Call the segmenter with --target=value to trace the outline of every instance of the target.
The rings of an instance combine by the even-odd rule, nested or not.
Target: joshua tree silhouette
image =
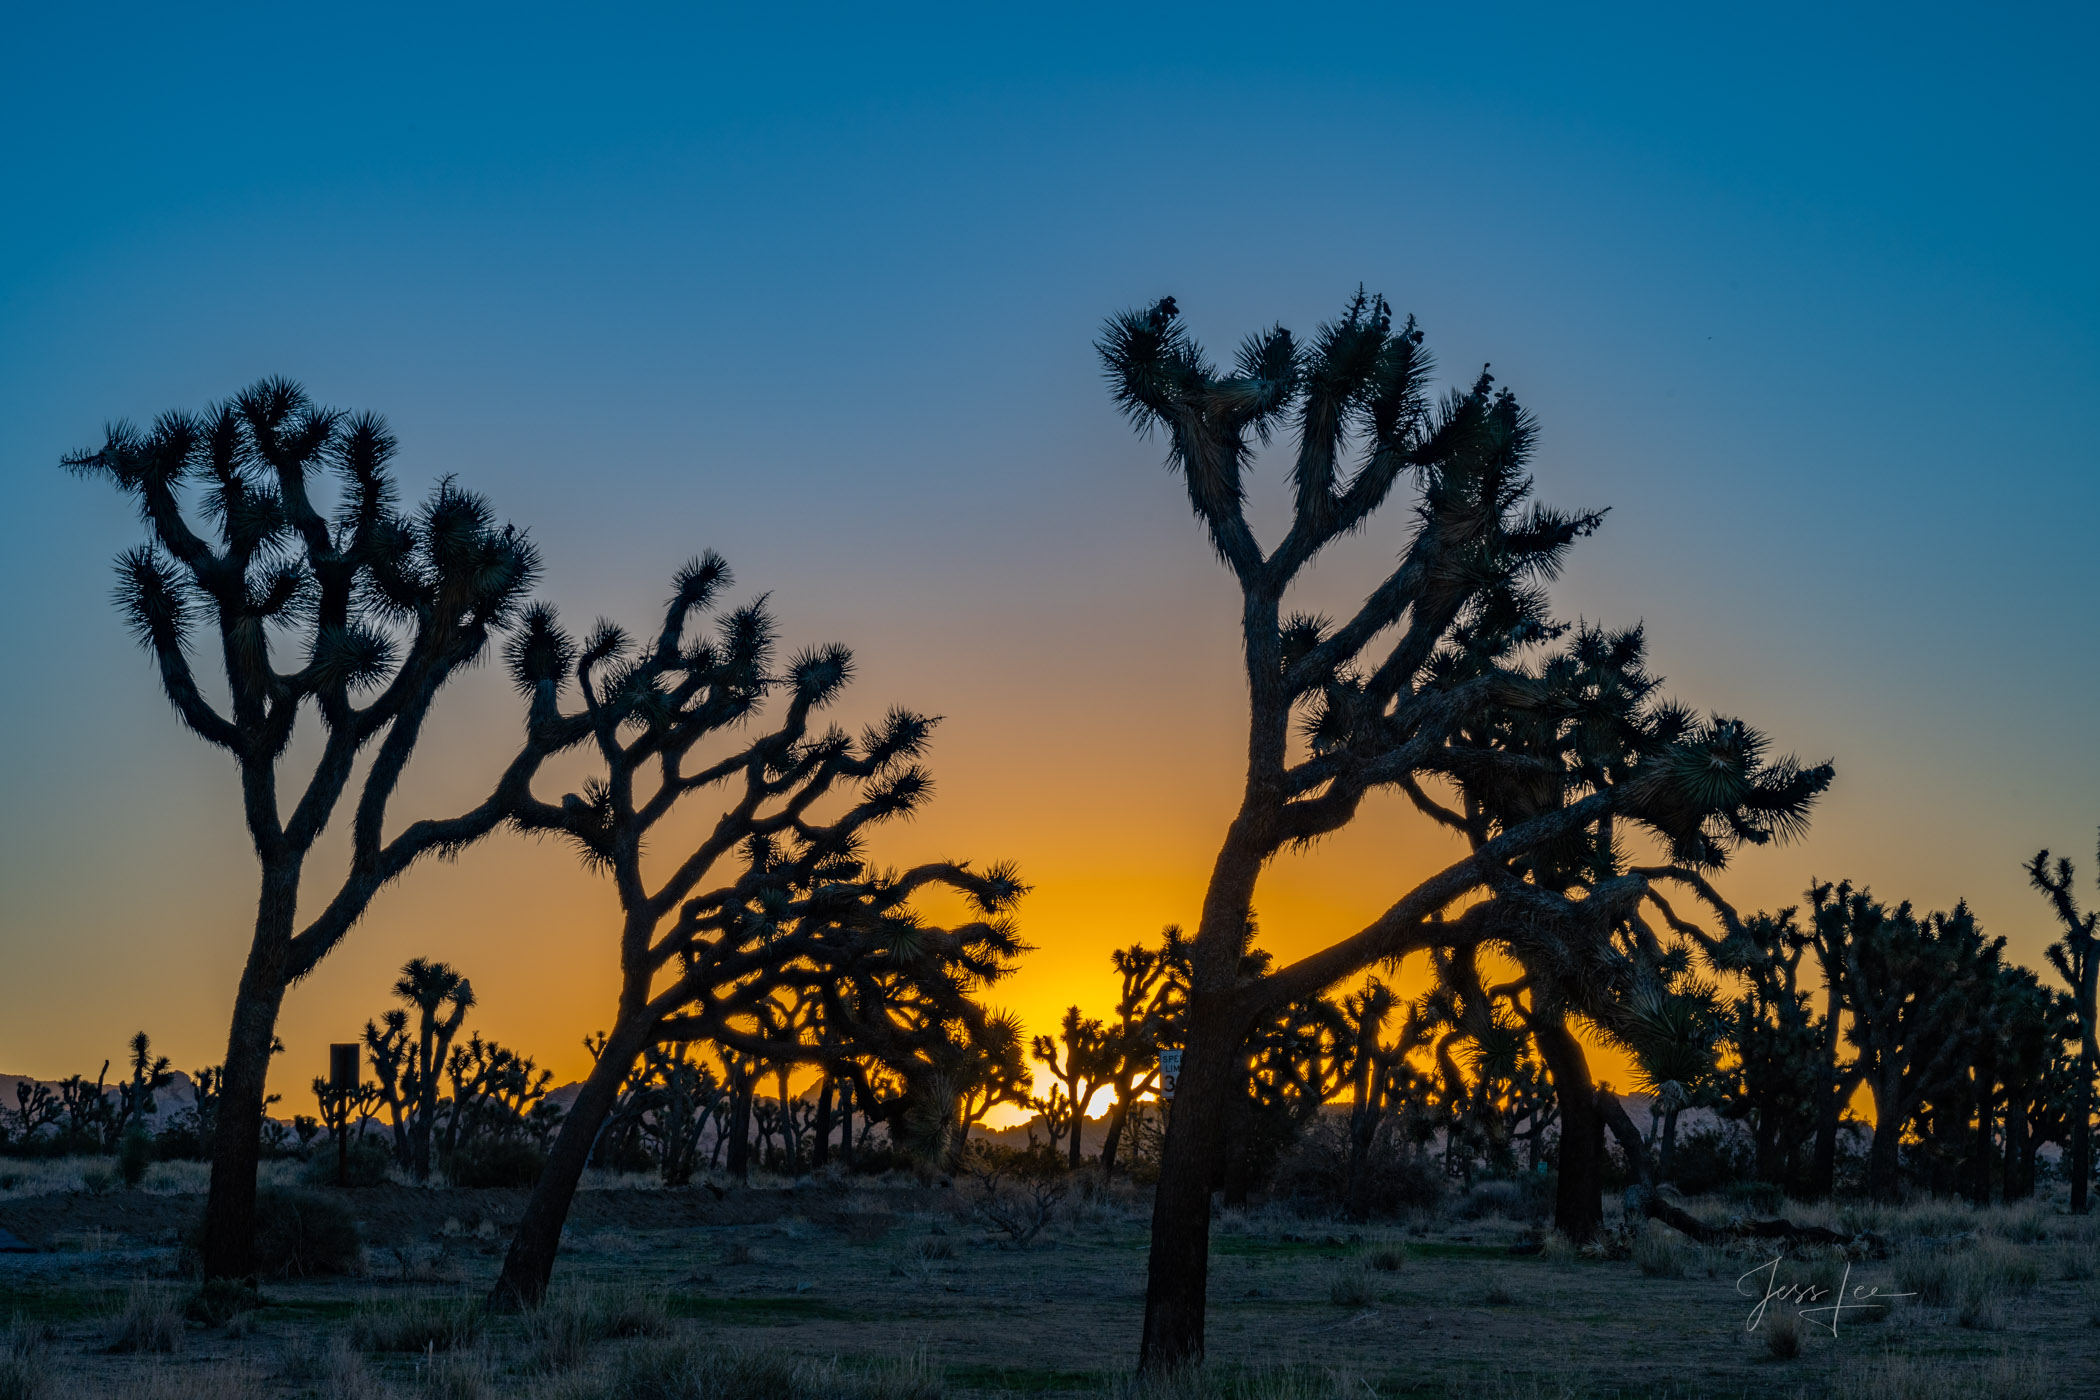
[[[1531,855],[1557,843],[1611,850],[1613,818],[1645,825],[1666,843],[1674,868],[1716,863],[1734,841],[1766,839],[1799,819],[1830,773],[1766,762],[1758,735],[1731,720],[1699,725],[1677,710],[1585,694],[1573,675],[1518,667],[1516,656],[1559,635],[1540,590],[1572,543],[1601,525],[1600,513],[1565,514],[1530,501],[1533,420],[1486,375],[1432,409],[1427,392],[1429,360],[1413,322],[1396,326],[1384,300],[1362,295],[1304,346],[1280,326],[1247,338],[1229,372],[1214,368],[1184,329],[1173,299],[1111,318],[1097,346],[1115,402],[1141,429],[1162,429],[1192,507],[1238,586],[1248,706],[1248,757],[1242,798],[1221,842],[1192,943],[1187,1038],[1155,1202],[1141,1366],[1173,1369],[1201,1358],[1212,1167],[1220,1153],[1241,1042],[1263,1014],[1409,951],[1516,929],[1534,913],[1593,940],[1610,934],[1600,915],[1639,900],[1624,884],[1598,909],[1527,880]],[[1256,882],[1272,856],[1342,828],[1375,790],[1397,791],[1470,839],[1467,855],[1413,888],[1367,927],[1261,976],[1240,976]],[[1282,612],[1289,587],[1328,544],[1366,524],[1406,476],[1421,488],[1414,530],[1394,570],[1344,623]],[[1255,450],[1283,426],[1295,430],[1290,526],[1266,553],[1246,520],[1246,478]],[[1600,758],[1589,750],[1592,710],[1627,727]],[[1449,922],[1438,917],[1460,897],[1488,889],[1496,895]],[[1456,808],[1434,801],[1423,784],[1455,786]],[[1310,740],[1310,754],[1293,757],[1293,730]],[[1612,872],[1645,888],[1646,875]]]
[[[1022,949],[1005,914],[1024,889],[1012,869],[937,862],[894,873],[867,866],[861,853],[869,829],[915,810],[931,795],[931,778],[920,764],[934,721],[896,709],[856,740],[837,728],[813,732],[815,714],[835,699],[852,675],[851,654],[837,645],[803,652],[774,668],[774,624],[759,603],[722,613],[714,637],[695,635],[730,573],[712,553],[679,571],[660,628],[639,648],[619,628],[601,622],[579,649],[546,607],[530,610],[512,652],[520,683],[551,708],[560,685],[572,679],[603,771],[556,804],[521,794],[510,810],[523,828],[566,836],[588,864],[612,876],[622,912],[616,943],[622,982],[612,1027],[551,1148],[546,1169],[528,1203],[492,1296],[499,1305],[536,1304],[547,1287],[567,1210],[594,1141],[636,1059],[652,1044],[713,1041],[730,1057],[778,1065],[894,1056],[983,1016],[967,992],[1002,974]],[[644,841],[683,805],[725,789],[727,807],[668,871],[645,871]],[[938,886],[962,893],[982,917],[951,930],[927,927],[912,908],[915,896]],[[776,693],[786,698],[772,727],[703,762],[697,750],[753,720]],[[824,1024],[812,1030],[777,999],[808,992]],[[845,804],[830,821],[815,815],[826,798]],[[732,1065],[732,1091],[747,1097],[748,1085]],[[741,1096],[732,1134],[744,1132]]]
[[[155,661],[164,693],[188,728],[234,757],[260,877],[251,942],[234,1001],[215,1124],[203,1244],[204,1273],[212,1278],[251,1274],[256,1180],[267,1071],[282,995],[341,942],[381,888],[428,854],[455,852],[493,830],[547,751],[532,735],[484,803],[449,819],[415,821],[388,837],[387,811],[438,691],[511,621],[538,572],[538,555],[520,531],[496,524],[485,502],[445,480],[413,516],[400,513],[389,465],[397,444],[380,418],[321,409],[294,383],[272,378],[198,414],[166,413],[148,429],[113,425],[100,448],[65,458],[70,469],[107,478],[136,501],[150,538],[117,560],[119,608]],[[354,786],[349,871],[302,926],[298,909],[308,854]],[[324,741],[311,775],[287,792],[282,767],[302,714],[310,705],[319,715]],[[208,699],[193,670],[191,642],[200,621],[212,623],[230,705],[224,711]],[[319,498],[332,478],[334,503]]]
[[[2100,981],[2100,912],[2081,912],[2073,895],[2074,867],[2068,858],[2058,860],[2052,869],[2047,849],[2038,853],[2027,867],[2033,884],[2048,897],[2063,929],[2063,936],[2046,950],[2050,963],[2068,985],[2074,1007],[2079,1048],[2075,1092],[2070,1107],[2070,1133],[2071,1211],[2076,1214],[2086,1214],[2092,1168],[2091,1131],[2095,1074],[2100,1071]]]
[[[1873,899],[1869,891],[1840,887],[1836,903],[1847,923],[1845,983],[1851,1022],[1847,1035],[1858,1051],[1857,1070],[1875,1100],[1875,1127],[1869,1150],[1868,1187],[1875,1199],[1892,1201],[1898,1194],[1898,1143],[1921,1103],[1938,1096],[1967,1069],[1973,1006],[1999,971],[2004,939],[1986,939],[1965,904],[1948,913],[1914,914],[1908,902],[1892,909]]]
[[[388,1106],[399,1162],[422,1182],[430,1179],[431,1143],[438,1112],[442,1067],[469,1010],[475,1005],[471,982],[449,965],[417,957],[404,965],[392,991],[418,1014],[414,1032],[410,1031],[408,1009],[389,1009],[378,1023],[367,1021],[362,1035],[375,1071],[378,1093]]]

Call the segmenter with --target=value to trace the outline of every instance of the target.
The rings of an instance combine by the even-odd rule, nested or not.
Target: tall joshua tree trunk
[[[1596,1092],[1582,1047],[1560,1016],[1542,1015],[1532,1023],[1540,1054],[1552,1077],[1562,1117],[1555,1208],[1555,1228],[1577,1243],[1591,1241],[1602,1227],[1605,1120],[1596,1103]]]
[[[1168,1112],[1152,1221],[1142,1355],[1176,1365],[1199,1357],[1205,1322],[1211,1177],[1222,1152],[1225,1119],[1237,1091],[1238,1044],[1246,1029],[1225,1018],[1220,1009],[1192,995],[1181,1071]]]
[[[1974,1070],[1975,1135],[1972,1144],[1971,1169],[1971,1199],[1979,1206],[1990,1205],[1996,1110],[1996,1072],[1993,1058],[1987,1055],[1979,1060]]]
[[[536,1302],[553,1270],[562,1230],[598,1131],[615,1104],[626,1073],[650,1041],[649,1028],[630,1016],[608,1039],[573,1104],[565,1114],[540,1177],[531,1194],[505,1260],[498,1293],[509,1304]],[[529,1294],[509,1282],[514,1278],[540,1281],[538,1291]]]
[[[211,1143],[212,1163],[207,1199],[202,1262],[206,1278],[243,1277],[251,1273],[260,1150],[260,1126],[265,1114],[268,1072],[276,1039],[275,1028],[287,980],[282,969],[295,913],[289,891],[296,891],[297,871],[266,877],[251,952],[236,993]]]

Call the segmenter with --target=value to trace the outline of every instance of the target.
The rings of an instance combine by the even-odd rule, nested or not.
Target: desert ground
[[[162,1163],[140,1191],[114,1189],[61,1162],[14,1164],[0,1178],[0,1226],[29,1249],[0,1255],[0,1319],[9,1319],[0,1400],[94,1396],[541,1397],[552,1400],[775,1396],[879,1400],[938,1397],[1123,1395],[1136,1349],[1146,1260],[1146,1204],[1139,1190],[1076,1178],[1035,1237],[976,1180],[841,1177],[661,1189],[633,1179],[595,1179],[573,1211],[552,1300],[534,1316],[484,1316],[479,1309],[523,1193],[391,1185],[344,1193],[365,1241],[351,1275],[267,1280],[257,1309],[199,1322],[181,1236],[201,1208],[201,1169]],[[1221,1210],[1214,1224],[1207,1376],[1182,1386],[1188,1395],[1509,1397],[2086,1396],[2100,1394],[2100,1227],[2049,1202],[1981,1210],[1945,1203],[1885,1209],[1788,1205],[1789,1219],[1874,1233],[1874,1246],[1777,1253],[1771,1244],[1698,1247],[1655,1225],[1617,1231],[1611,1248],[1576,1251],[1538,1225],[1511,1192],[1480,1188],[1435,1213],[1357,1225],[1271,1206]],[[1827,1315],[1840,1280],[1849,1300],[1913,1296]],[[1717,1222],[1736,1212],[1724,1201],[1691,1201],[1689,1207]]]

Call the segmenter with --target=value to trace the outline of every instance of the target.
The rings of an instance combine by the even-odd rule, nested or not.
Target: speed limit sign
[[[1159,1052],[1159,1067],[1160,1093],[1163,1100],[1171,1100],[1174,1096],[1181,1068],[1183,1053],[1181,1048],[1162,1048]]]

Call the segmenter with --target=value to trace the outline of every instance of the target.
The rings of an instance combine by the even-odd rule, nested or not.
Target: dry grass
[[[854,1365],[766,1351],[728,1348],[683,1339],[645,1343],[624,1353],[610,1374],[600,1380],[572,1384],[558,1392],[562,1400],[941,1400],[944,1388],[940,1371],[921,1354]]]
[[[2049,1377],[2040,1359],[2033,1356],[2001,1356],[1977,1365],[1939,1356],[1925,1357],[1889,1352],[1875,1356],[1852,1358],[1843,1364],[1830,1394],[1834,1400],[1988,1400],[2044,1400],[2050,1393]]]
[[[12,1320],[4,1333],[0,1333],[0,1400],[42,1400],[49,1393],[50,1370],[47,1356],[48,1338],[42,1328],[33,1326],[18,1317]]]
[[[1759,1329],[1763,1336],[1767,1351],[1776,1359],[1790,1362],[1801,1354],[1803,1342],[1803,1327],[1797,1312],[1790,1311],[1768,1311],[1760,1322]]]
[[[1118,1199],[1074,1189],[1069,1218],[1027,1255],[984,1247],[968,1235],[970,1195],[943,1196],[920,1183],[855,1183],[848,1189],[806,1187],[776,1205],[733,1197],[705,1223],[675,1223],[715,1210],[661,1195],[663,1220],[621,1227],[612,1208],[581,1228],[591,1247],[563,1260],[548,1304],[535,1315],[460,1317],[500,1264],[501,1246],[454,1222],[446,1233],[460,1282],[435,1289],[394,1274],[276,1283],[254,1333],[194,1328],[184,1355],[103,1356],[94,1296],[123,1300],[124,1273],[154,1262],[121,1240],[108,1254],[30,1262],[81,1279],[47,1342],[19,1400],[146,1393],[256,1395],[314,1400],[956,1400],[1121,1396],[1128,1400],[1553,1399],[1638,1395],[1660,1400],[1936,1395],[1899,1358],[1928,1357],[1960,1381],[1961,1400],[2023,1395],[2031,1377],[1979,1362],[2001,1346],[2035,1356],[2064,1398],[2100,1364],[2100,1229],[2058,1214],[1949,1206],[1880,1210],[1895,1257],[1853,1249],[1850,1284],[1894,1292],[1927,1275],[1938,1302],[1884,1313],[1848,1308],[1836,1343],[1824,1328],[1829,1297],[1771,1303],[1764,1327],[1798,1330],[1799,1360],[1775,1362],[1763,1329],[1746,1337],[1737,1277],[1779,1252],[1767,1242],[1705,1247],[1653,1228],[1621,1233],[1612,1252],[1583,1261],[1556,1236],[1534,1257],[1513,1253],[1527,1228],[1497,1215],[1424,1217],[1376,1231],[1271,1205],[1221,1211],[1214,1238],[1209,1372],[1176,1392],[1111,1379],[1135,1355],[1146,1224]],[[1846,1265],[1841,1251],[1792,1251],[1779,1266],[1783,1284],[1834,1291]],[[449,1210],[470,1224],[490,1214],[485,1201],[424,1205],[424,1234],[383,1237],[428,1250]],[[915,1362],[871,1359],[868,1352],[902,1343],[925,1347]],[[1688,1202],[1703,1219],[1724,1221],[1739,1205]],[[228,1356],[252,1369],[215,1379]]]
[[[1643,1275],[1656,1278],[1683,1278],[1693,1253],[1679,1233],[1650,1220],[1636,1240],[1632,1253],[1633,1260]]]
[[[595,1284],[586,1282],[555,1288],[542,1306],[524,1316],[525,1363],[536,1372],[556,1373],[574,1369],[586,1361],[596,1343],[611,1339],[661,1336],[670,1329],[663,1297],[630,1284]]]
[[[136,1281],[129,1289],[123,1305],[112,1320],[107,1340],[107,1349],[112,1352],[169,1354],[181,1349],[184,1339],[184,1321],[180,1305],[171,1289]]]
[[[1162,1377],[1141,1380],[1118,1378],[1098,1393],[1102,1400],[1371,1400],[1380,1393],[1353,1370],[1318,1368],[1262,1368],[1246,1371],[1208,1371],[1191,1368]]]
[[[365,1351],[410,1353],[452,1350],[469,1345],[479,1336],[485,1319],[477,1301],[462,1297],[430,1298],[364,1307],[352,1322],[351,1337],[355,1346]]]
[[[0,1158],[0,1200],[58,1193],[90,1192],[90,1173],[95,1177],[96,1193],[122,1189],[112,1156],[76,1156],[44,1159],[28,1158]],[[152,1163],[141,1186],[133,1189],[156,1195],[203,1194],[208,1186],[210,1168],[208,1162],[164,1161]],[[289,1187],[297,1184],[302,1163],[288,1161],[265,1161],[258,1166],[258,1183],[264,1187]]]
[[[1345,1262],[1335,1268],[1329,1279],[1328,1299],[1337,1306],[1355,1308],[1367,1306],[1377,1300],[1377,1287],[1371,1271],[1364,1260],[1359,1259]]]

